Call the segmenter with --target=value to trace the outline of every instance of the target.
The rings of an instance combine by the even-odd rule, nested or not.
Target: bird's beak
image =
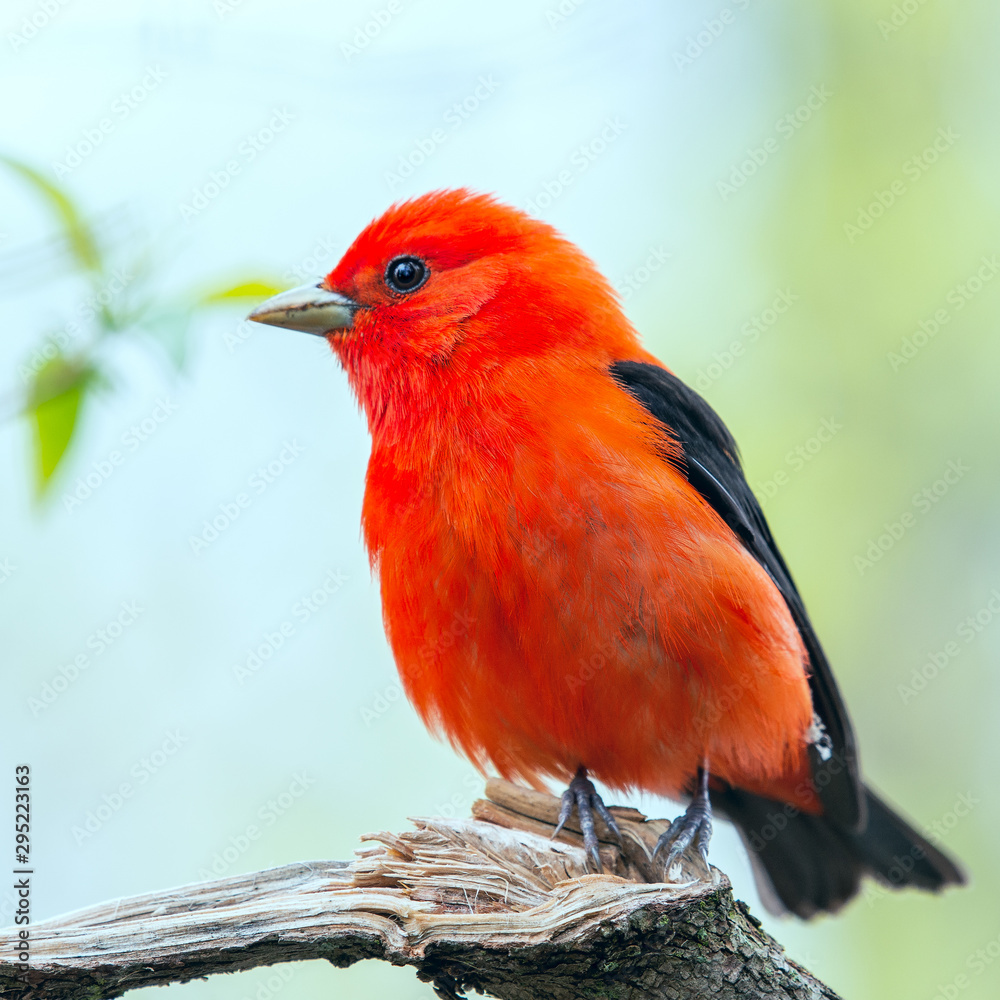
[[[278,294],[263,302],[246,317],[251,321],[309,333],[321,336],[334,331],[351,328],[355,311],[359,308],[359,304],[349,298],[328,290],[319,285],[305,285]]]

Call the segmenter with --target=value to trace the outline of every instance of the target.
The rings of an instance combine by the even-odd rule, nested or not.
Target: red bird
[[[959,868],[885,805],[861,780],[852,726],[804,605],[743,473],[733,437],[708,404],[642,348],[610,285],[583,254],[550,226],[487,196],[458,190],[435,192],[394,206],[367,227],[321,284],[285,292],[260,305],[250,319],[326,336],[366,414],[372,440],[362,517],[364,539],[380,578],[385,626],[406,692],[423,719],[479,767],[539,786],[549,776],[568,783],[560,820],[577,810],[588,853],[599,868],[593,813],[615,827],[588,775],[617,790],[637,789],[692,801],[661,839],[667,866],[692,843],[706,859],[713,807],[739,826],[765,896],[801,916],[840,908],[868,873],[891,885],[935,889],[964,880]]]

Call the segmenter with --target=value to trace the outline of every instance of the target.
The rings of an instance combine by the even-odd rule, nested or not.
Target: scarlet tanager
[[[737,825],[749,851],[765,902],[804,917],[838,909],[857,892],[862,875],[930,890],[965,881],[962,871],[863,784],[851,722],[805,607],[742,470],[735,441],[711,406],[642,348],[611,287],[588,258],[549,225],[484,195],[449,189],[396,204],[363,231],[323,282],[276,295],[252,312],[251,320],[326,336],[364,410],[372,439],[362,516],[364,539],[380,580],[385,627],[406,692],[425,722],[478,766],[540,787],[547,776],[567,783],[560,820],[576,809],[590,858],[599,869],[594,813],[617,830],[588,774],[610,787],[691,799],[661,841],[666,869],[691,844],[707,859],[713,808]]]

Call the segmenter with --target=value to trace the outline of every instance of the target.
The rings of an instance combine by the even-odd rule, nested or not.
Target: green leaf
[[[28,409],[33,424],[35,445],[36,497],[40,497],[45,493],[71,442],[76,428],[84,394],[95,373],[88,364],[57,356],[40,369],[31,387]]]
[[[0,161],[31,184],[49,204],[59,218],[62,231],[74,256],[84,270],[96,272],[101,271],[103,266],[98,245],[91,229],[84,221],[72,200],[66,192],[29,165],[11,157],[0,156]]]
[[[198,299],[199,304],[203,305],[224,304],[231,302],[235,303],[250,300],[256,300],[269,297],[285,289],[285,285],[263,280],[250,280],[241,283],[212,290],[202,294]]]

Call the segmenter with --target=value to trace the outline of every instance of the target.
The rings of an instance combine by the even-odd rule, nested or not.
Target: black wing
[[[831,747],[810,746],[813,775],[826,815],[849,829],[859,829],[864,823],[864,801],[852,726],[829,665],[789,571],[773,539],[761,509],[744,476],[736,443],[721,419],[702,397],[665,369],[650,363],[621,361],[612,365],[609,373],[657,419],[682,446],[683,464],[680,468],[691,484],[720,516],[772,578],[784,598],[803,639],[809,659],[809,682],[814,708],[828,735]]]

